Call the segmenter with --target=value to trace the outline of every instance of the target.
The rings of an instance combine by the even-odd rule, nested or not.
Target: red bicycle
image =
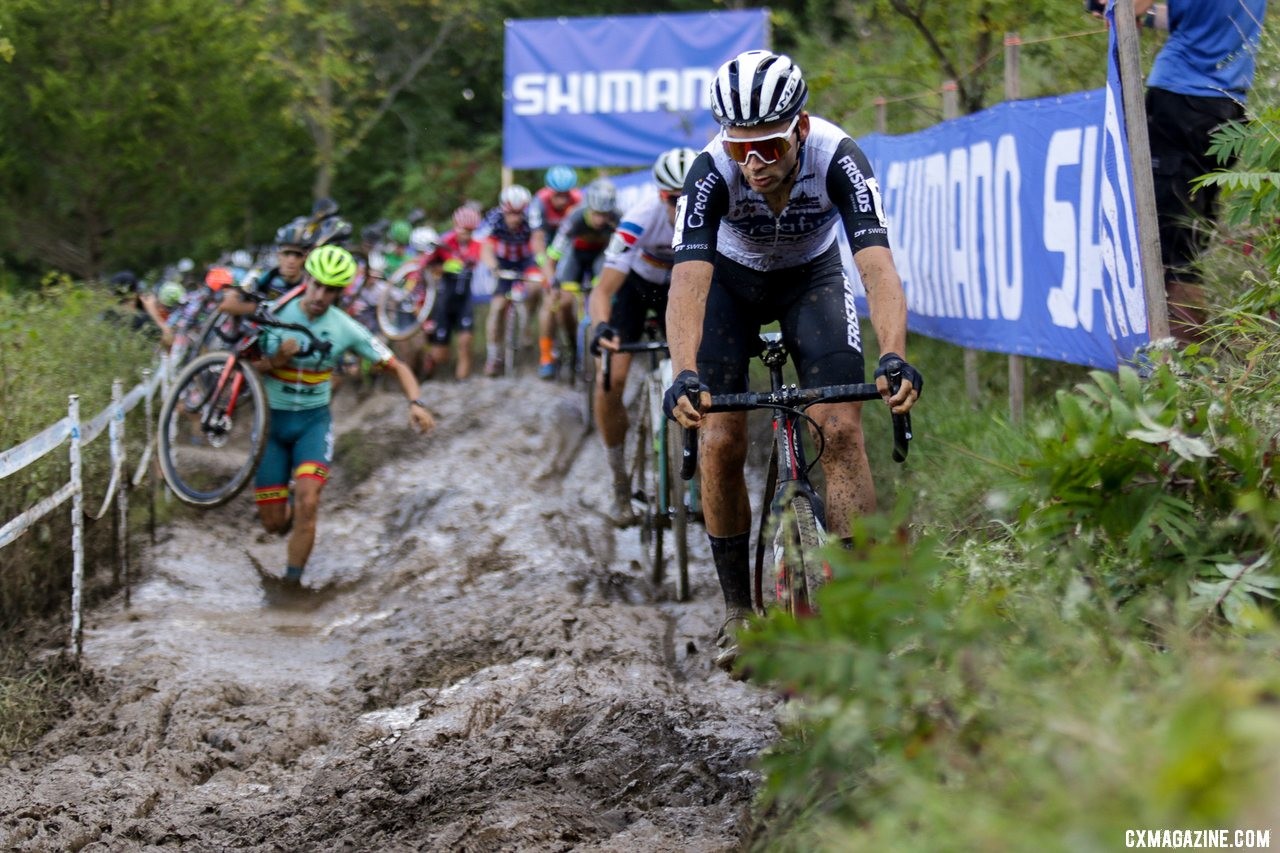
[[[251,479],[264,452],[269,424],[269,409],[265,389],[251,362],[261,357],[260,339],[266,329],[290,330],[302,334],[308,342],[296,357],[328,352],[332,345],[315,337],[305,326],[282,322],[261,305],[230,350],[206,353],[187,364],[177,376],[162,405],[159,418],[157,455],[163,478],[180,501],[196,507],[216,507],[233,499]]]

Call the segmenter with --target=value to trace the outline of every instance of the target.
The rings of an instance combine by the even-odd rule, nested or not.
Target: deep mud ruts
[[[702,532],[692,531],[694,601],[675,603],[640,570],[637,533],[614,530],[595,508],[607,506],[607,469],[595,434],[582,441],[577,393],[530,379],[428,385],[441,420],[436,433],[425,439],[408,432],[402,398],[380,393],[360,403],[346,390],[334,402],[340,429],[365,431],[358,451],[386,458],[367,480],[344,479],[341,455],[323,500],[319,535],[302,594],[286,595],[270,579],[284,567],[284,541],[259,532],[248,493],[220,510],[182,514],[139,559],[142,577],[127,610],[117,601],[87,616],[84,662],[98,680],[69,718],[0,771],[0,848],[23,850],[680,850],[735,850],[749,831],[748,807],[759,783],[753,760],[776,734],[774,697],[713,670],[709,651],[722,609]]]

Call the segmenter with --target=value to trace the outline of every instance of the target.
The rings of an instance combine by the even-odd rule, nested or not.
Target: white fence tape
[[[70,436],[70,419],[64,418],[31,439],[0,454],[0,480],[16,473],[58,447]]]
[[[68,500],[72,498],[72,642],[78,656],[82,645],[81,599],[83,575],[83,527],[86,516],[93,520],[102,518],[114,501],[118,509],[118,562],[127,579],[127,484],[138,485],[145,476],[152,449],[151,401],[156,392],[168,387],[169,359],[163,356],[158,371],[144,370],[144,380],[124,395],[118,379],[113,385],[113,402],[87,423],[80,424],[78,395],[70,395],[67,416],[21,444],[0,453],[0,480],[9,477],[69,442],[70,481],[5,523],[0,529],[0,549],[9,545],[36,523]],[[100,511],[89,517],[84,508],[80,450],[109,427],[111,477]],[[145,402],[147,446],[135,476],[129,479],[125,447],[125,416],[141,402]]]
[[[0,531],[0,547],[4,547],[12,542],[33,523],[59,506],[71,497],[76,488],[76,484],[69,482],[52,495],[45,498],[10,521]]]

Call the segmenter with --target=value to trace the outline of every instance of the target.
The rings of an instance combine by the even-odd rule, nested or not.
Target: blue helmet
[[[549,168],[545,174],[544,181],[546,186],[556,192],[567,192],[575,188],[578,183],[578,177],[575,170],[571,167],[563,165],[558,165]]]

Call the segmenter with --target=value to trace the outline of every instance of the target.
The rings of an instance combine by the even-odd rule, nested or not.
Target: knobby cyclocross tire
[[[503,310],[505,315],[504,320],[503,354],[504,364],[504,371],[507,376],[516,376],[523,364],[521,339],[525,332],[525,314],[526,310],[523,303],[512,299],[508,295]]]
[[[663,543],[664,520],[661,516],[659,490],[660,486],[654,464],[655,450],[655,438],[652,426],[651,386],[646,382],[637,398],[635,414],[631,421],[635,424],[634,437],[634,454],[631,465],[632,483],[637,493],[642,496],[644,505],[639,521],[641,546],[644,552],[646,566],[655,589],[660,589],[665,577],[665,557]]]
[[[376,313],[379,328],[387,338],[394,341],[405,340],[419,330],[429,317],[435,302],[437,289],[436,284],[425,270],[419,271],[405,263],[389,278],[378,299]]]
[[[687,601],[690,596],[688,570],[688,497],[693,481],[685,482],[679,475],[682,451],[683,433],[678,424],[667,420],[665,424],[667,471],[670,513],[676,568],[675,577],[676,601]]]
[[[826,569],[818,553],[822,543],[820,526],[809,499],[800,493],[790,498],[778,520],[773,539],[772,585],[766,584],[765,595],[772,593],[774,603],[796,616],[803,616],[816,612],[816,593],[826,578]]]
[[[189,505],[208,508],[224,504],[236,496],[251,479],[264,453],[270,413],[264,386],[255,372],[238,358],[229,371],[226,364],[233,356],[227,352],[214,352],[196,358],[178,375],[160,410],[157,454],[162,476],[179,500]]]

